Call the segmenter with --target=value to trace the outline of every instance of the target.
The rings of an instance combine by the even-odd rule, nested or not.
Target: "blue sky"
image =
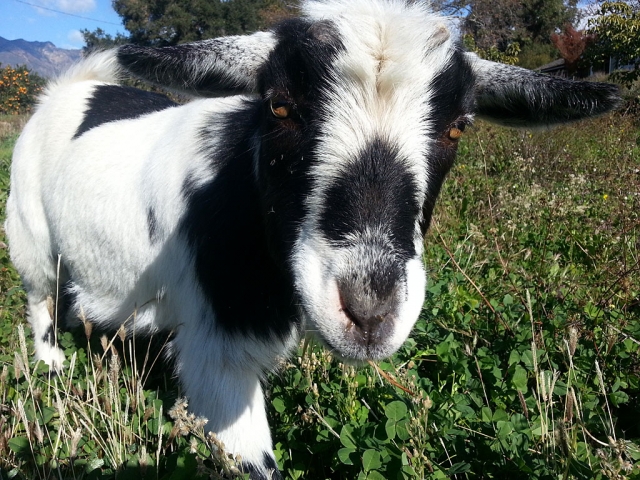
[[[81,48],[85,45],[79,30],[85,29],[94,30],[99,27],[112,35],[119,33],[126,33],[121,23],[121,19],[112,8],[112,0],[0,0],[0,36],[10,40],[22,39],[30,41],[49,41],[61,48]],[[589,0],[580,0],[579,6],[584,7]]]
[[[0,0],[0,36],[10,40],[21,39],[32,41],[49,41],[61,48],[81,48],[84,44],[79,30],[85,29],[94,30],[99,27],[113,35],[119,32],[125,33],[120,17],[114,11],[110,0]]]

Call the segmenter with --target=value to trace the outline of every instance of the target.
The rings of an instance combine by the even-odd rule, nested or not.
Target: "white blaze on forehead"
[[[319,161],[314,175],[318,178],[334,177],[345,164],[356,157],[370,141],[376,137],[395,143],[402,158],[406,159],[420,189],[423,192],[428,173],[425,157],[428,152],[430,127],[428,120],[430,90],[430,83],[449,63],[454,47],[449,30],[442,17],[428,12],[425,5],[392,0],[374,3],[364,0],[340,0],[329,3],[306,2],[302,11],[313,20],[330,19],[337,28],[344,50],[340,51],[333,68],[335,76],[327,92],[326,115],[322,122],[320,140],[317,152]]]

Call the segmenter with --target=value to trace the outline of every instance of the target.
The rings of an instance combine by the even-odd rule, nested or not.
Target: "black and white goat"
[[[194,413],[205,416],[229,451],[242,456],[244,468],[256,479],[278,477],[259,379],[296,345],[305,329],[313,332],[339,356],[357,361],[388,357],[406,340],[423,304],[426,280],[422,262],[423,240],[440,187],[454,159],[458,139],[475,115],[511,126],[546,126],[606,112],[619,102],[615,86],[562,80],[483,60],[464,51],[446,23],[421,3],[396,0],[326,0],[304,2],[302,18],[285,21],[272,31],[162,48],[128,46],[90,56],[49,86],[15,148],[6,226],[13,260],[26,287],[37,358],[59,370],[64,354],[54,343],[54,329],[46,298],[55,294],[58,266],[73,313],[81,312],[101,327],[116,327],[135,311],[136,332],[175,329],[174,349],[178,372]],[[163,96],[118,85],[117,78],[127,73],[171,89],[207,97],[179,106]]]

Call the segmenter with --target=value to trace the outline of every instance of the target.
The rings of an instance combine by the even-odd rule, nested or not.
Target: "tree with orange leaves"
[[[35,103],[36,97],[41,90],[44,83],[44,79],[36,74],[32,73],[24,66],[15,67],[7,66],[0,69],[0,114],[16,114],[27,113]]]
[[[570,24],[565,25],[561,34],[555,33],[551,35],[551,40],[553,44],[557,49],[564,60],[569,76],[574,75],[578,67],[578,63],[588,46],[594,39],[593,35],[586,34],[576,29]]]

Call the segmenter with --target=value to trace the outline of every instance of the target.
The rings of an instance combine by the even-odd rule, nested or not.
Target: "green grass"
[[[277,459],[287,479],[521,478],[540,479],[640,478],[640,130],[631,118],[613,115],[545,132],[514,131],[478,123],[461,142],[457,163],[443,189],[430,232],[425,240],[429,282],[424,310],[411,338],[394,357],[375,366],[345,366],[314,344],[301,345],[299,352],[271,376],[268,401]],[[89,330],[59,336],[71,365],[61,376],[49,380],[44,367],[34,365],[20,282],[3,247],[0,253],[0,478],[193,478],[197,471],[210,478],[233,477],[234,461],[222,455],[216,438],[204,434],[201,421],[186,414],[179,389],[170,376],[151,368],[155,357],[138,344],[138,356],[130,355],[126,336],[101,337]],[[20,122],[0,133],[0,214],[4,215],[10,155]]]

